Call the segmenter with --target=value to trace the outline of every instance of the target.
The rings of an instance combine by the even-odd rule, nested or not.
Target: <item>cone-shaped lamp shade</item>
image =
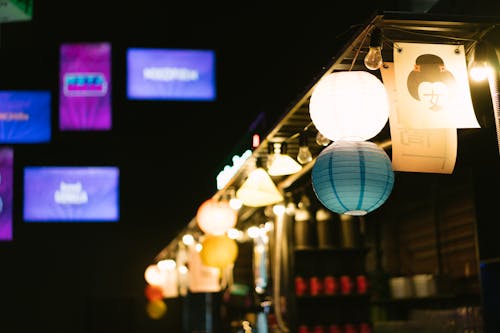
[[[252,207],[261,207],[271,205],[283,201],[283,196],[277,188],[269,175],[263,168],[259,167],[252,171],[236,193],[236,197],[242,201],[244,205]]]
[[[271,154],[272,161],[268,168],[268,174],[272,176],[277,176],[288,175],[293,174],[301,170],[302,166],[291,157],[285,154]]]
[[[392,169],[391,161],[385,151],[372,142],[366,141],[338,141],[331,144],[322,151],[316,160],[312,170],[312,181],[314,192],[322,204],[331,211],[341,214],[354,215],[364,215],[374,210],[384,203],[392,191],[394,180],[394,173]]]
[[[311,120],[321,134],[332,141],[345,140],[359,141],[368,140],[377,135],[383,128],[389,119],[389,102],[386,90],[382,82],[376,76],[365,71],[346,71],[332,73],[325,76],[317,83],[311,95],[309,109]]]
[[[268,167],[267,171],[269,175],[274,176],[280,176],[293,174],[301,170],[302,166],[290,156],[286,154],[287,146],[286,142],[276,142],[269,145],[268,148],[269,153],[268,158]]]

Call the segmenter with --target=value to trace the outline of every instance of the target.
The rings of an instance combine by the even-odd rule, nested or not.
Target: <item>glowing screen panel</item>
[[[114,222],[119,220],[119,168],[107,166],[102,167],[50,166],[29,166],[24,168],[24,190],[23,213],[25,222],[46,222],[55,221],[66,222],[79,221]]]

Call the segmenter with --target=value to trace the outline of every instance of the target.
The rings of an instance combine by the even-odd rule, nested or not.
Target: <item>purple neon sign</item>
[[[60,130],[110,130],[112,125],[111,106],[111,47],[110,43],[88,43],[62,44],[60,48],[60,87],[59,126]]]

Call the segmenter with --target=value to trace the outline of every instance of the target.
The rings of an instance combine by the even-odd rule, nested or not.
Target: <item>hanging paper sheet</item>
[[[394,47],[394,67],[398,105],[397,111],[399,122],[403,124],[405,128],[425,129],[432,128],[476,128],[480,127],[475,116],[469,86],[464,47],[460,45],[405,43],[395,42]]]
[[[457,153],[457,136],[456,129],[452,128],[433,128],[431,129],[413,128],[404,124],[399,117],[399,95],[396,90],[394,64],[385,62],[381,69],[382,79],[387,90],[391,106],[389,119],[390,131],[392,142],[392,166],[394,171],[418,172],[433,173],[442,173],[449,174],[453,172]]]

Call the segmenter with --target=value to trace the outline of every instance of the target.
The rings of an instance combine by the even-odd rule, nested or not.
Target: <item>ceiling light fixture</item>
[[[274,176],[281,176],[293,174],[301,170],[302,166],[293,159],[293,158],[286,154],[287,150],[287,142],[275,142],[268,145],[268,171],[269,175]]]

